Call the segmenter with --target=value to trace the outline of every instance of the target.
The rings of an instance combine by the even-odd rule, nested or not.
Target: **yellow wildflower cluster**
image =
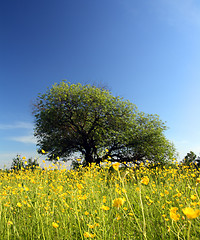
[[[180,218],[180,214],[177,213],[178,208],[176,207],[171,207],[170,211],[170,215],[171,219],[175,220],[173,221],[178,221]]]
[[[200,203],[200,191],[199,187],[200,179],[200,171],[195,168],[184,166],[175,165],[159,168],[159,164],[149,168],[150,163],[146,163],[131,167],[127,169],[119,168],[120,163],[113,163],[107,162],[99,166],[93,164],[89,167],[82,167],[78,170],[58,169],[54,170],[50,169],[37,169],[34,171],[23,170],[18,172],[14,171],[0,171],[0,206],[1,212],[0,225],[5,239],[23,238],[26,234],[29,239],[55,239],[78,239],[90,238],[99,239],[146,239],[152,239],[156,236],[160,239],[170,233],[172,239],[186,239],[190,228],[190,224],[192,224],[191,239],[198,239],[200,233],[199,229]],[[25,228],[21,226],[25,223],[27,231],[24,235]],[[147,222],[153,223],[148,226]],[[109,171],[114,168],[115,171]],[[143,224],[140,223],[143,218]]]

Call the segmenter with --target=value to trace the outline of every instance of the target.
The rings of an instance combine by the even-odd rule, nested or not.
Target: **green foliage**
[[[34,170],[35,169],[39,166],[39,164],[37,160],[38,159],[34,159],[30,158],[27,160],[19,155],[17,155],[16,158],[14,158],[11,165],[11,169],[16,171],[28,169]]]
[[[39,167],[39,163],[38,163],[37,159],[35,159],[29,158],[25,166],[25,169],[29,169],[34,170],[38,167]]]
[[[188,153],[187,154],[184,158],[182,162],[184,165],[188,165],[192,163],[194,163],[195,160],[197,156],[196,155],[193,151],[191,151]]]
[[[20,155],[18,155],[14,158],[13,159],[11,166],[11,169],[19,171],[17,170],[20,170],[25,167],[24,161],[23,160]]]
[[[35,118],[35,135],[38,141],[39,151],[45,150],[48,154],[49,160],[60,156],[64,159],[74,153],[81,153],[85,159],[86,165],[93,162],[98,163],[103,160],[111,157],[113,161],[126,162],[143,161],[147,159],[154,162],[163,162],[172,158],[174,154],[174,147],[165,137],[163,133],[166,129],[165,124],[161,121],[157,115],[150,115],[139,112],[136,106],[128,101],[126,101],[121,98],[112,96],[108,90],[95,87],[90,85],[70,84],[64,81],[59,84],[53,85],[45,94],[39,95],[33,111]]]
[[[181,162],[183,165],[187,165],[188,166],[192,164],[194,164],[198,167],[200,167],[200,161],[199,156],[197,159],[197,155],[192,151],[191,151],[188,153],[187,154]]]

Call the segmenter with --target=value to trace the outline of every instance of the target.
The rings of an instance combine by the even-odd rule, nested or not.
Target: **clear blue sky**
[[[182,159],[191,149],[198,155],[200,154],[200,98],[199,94],[200,86],[200,0],[192,0],[89,0],[7,0],[0,2],[0,136],[0,167],[7,166],[12,162],[12,158],[19,154],[29,157],[36,157],[36,145],[33,136],[33,119],[31,106],[38,94],[44,92],[55,83],[66,79],[72,83],[93,83],[106,85],[114,95],[118,95],[127,99],[138,106],[139,110],[149,113],[158,114],[162,120],[167,122],[169,128],[166,132],[167,139],[173,141]]]

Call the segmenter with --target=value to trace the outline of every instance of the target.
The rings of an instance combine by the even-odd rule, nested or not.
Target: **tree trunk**
[[[91,153],[91,151],[86,151],[85,158],[86,166],[90,166],[88,165],[94,162],[94,159]]]

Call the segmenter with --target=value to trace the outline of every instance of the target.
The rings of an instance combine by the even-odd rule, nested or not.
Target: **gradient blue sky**
[[[0,167],[9,166],[13,158],[18,154],[28,157],[36,157],[36,145],[33,136],[33,126],[32,105],[38,94],[44,92],[55,83],[66,79],[72,83],[93,83],[106,85],[115,96],[119,95],[137,105],[140,110],[147,113],[158,114],[162,120],[167,122],[169,128],[166,132],[167,138],[174,142],[181,159],[191,150],[200,155],[200,98],[199,94],[200,86],[200,0],[194,0],[59,0],[7,0],[0,2],[0,136]]]

